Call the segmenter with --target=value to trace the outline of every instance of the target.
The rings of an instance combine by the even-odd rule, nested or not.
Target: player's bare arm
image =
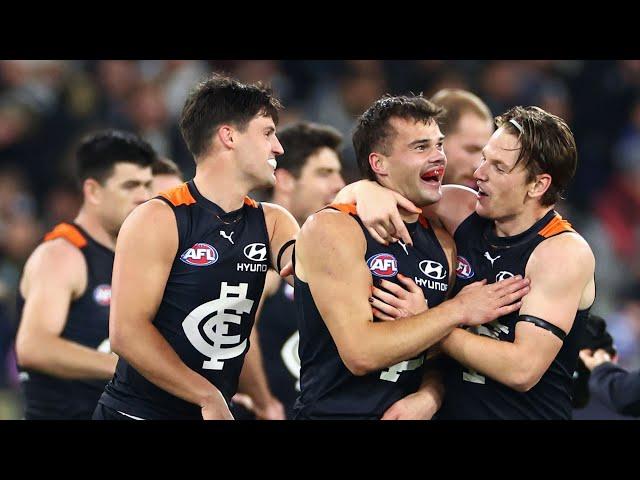
[[[278,272],[291,261],[293,250],[293,243],[300,228],[293,215],[280,205],[262,202],[270,241],[270,251],[273,265],[271,267]],[[293,278],[290,274],[283,278],[293,287]],[[278,266],[278,257],[280,260]]]
[[[170,207],[160,200],[152,200],[135,209],[125,221],[119,233],[113,270],[112,293],[109,327],[112,349],[127,360],[134,368],[159,387],[189,402],[201,405],[204,419],[228,419],[232,418],[222,394],[216,387],[196,372],[186,366],[152,323],[160,303],[178,246],[178,237],[175,217]]]
[[[87,267],[83,256],[79,249],[63,239],[56,239],[41,244],[33,253],[27,263],[20,284],[20,291],[25,299],[25,303],[16,341],[16,351],[19,364],[25,368],[33,369],[59,377],[70,379],[108,379],[112,377],[117,361],[117,355],[101,352],[60,337],[66,325],[70,304],[85,292],[87,285]]]
[[[567,233],[552,238],[540,244],[532,254],[526,268],[526,275],[531,281],[531,291],[523,300],[519,315],[529,315],[547,322],[565,334],[570,331],[577,311],[589,307],[593,302],[595,295],[594,277],[595,259],[585,240],[576,233]],[[562,340],[548,329],[527,321],[519,321],[516,326],[514,343],[498,341],[457,329],[442,342],[443,350],[462,364],[496,380],[518,391],[527,391],[537,384],[558,353],[562,345]]]
[[[437,219],[452,236],[460,224],[474,211],[477,198],[476,192],[470,188],[458,185],[442,185],[442,198],[437,202],[426,207],[422,210],[398,193],[384,187],[373,181],[367,180],[360,180],[344,187],[336,198],[336,202],[345,203],[356,203],[358,214],[372,237],[382,244],[387,244],[400,238],[406,243],[411,243],[410,237],[402,220],[399,209],[411,212],[422,212],[429,220]]]
[[[296,247],[296,271],[299,278],[308,284],[319,311],[336,344],[340,355],[347,368],[355,375],[361,375],[384,368],[419,354],[449,333],[456,325],[472,323],[479,318],[498,318],[500,311],[511,311],[515,308],[512,304],[525,294],[526,282],[514,277],[511,283],[495,286],[481,286],[470,294],[446,302],[421,314],[399,319],[394,322],[372,322],[372,313],[369,301],[372,283],[372,277],[363,259],[366,248],[366,241],[356,221],[344,213],[326,210],[311,217],[301,229]]]

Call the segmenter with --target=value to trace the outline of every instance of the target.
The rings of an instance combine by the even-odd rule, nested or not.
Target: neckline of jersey
[[[488,222],[484,235],[488,242],[493,245],[503,247],[514,246],[522,242],[525,242],[538,235],[538,232],[558,214],[553,209],[548,212],[528,229],[516,235],[504,237],[499,237],[495,232],[495,225],[493,221]]]
[[[76,223],[72,221],[72,225],[82,233],[82,235],[86,237],[87,241],[91,243],[98,248],[104,251],[113,257],[115,255],[115,251],[99,242],[89,234],[86,230]]]
[[[210,211],[219,217],[237,215],[244,211],[246,205],[244,204],[238,209],[227,212],[221,207],[219,205],[203,196],[199,191],[193,179],[186,183],[189,190],[196,200],[196,204],[198,204],[202,207]]]

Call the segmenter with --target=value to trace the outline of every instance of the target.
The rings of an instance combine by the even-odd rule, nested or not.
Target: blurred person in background
[[[441,130],[445,136],[444,143],[444,148],[447,159],[447,164],[442,184],[459,184],[477,190],[477,181],[474,177],[475,170],[479,167],[482,160],[482,149],[488,142],[494,130],[493,117],[490,110],[481,99],[469,91],[456,89],[443,89],[434,94],[430,101],[445,108],[445,113],[441,122]]]
[[[151,146],[134,134],[108,129],[85,138],[77,150],[78,179],[82,186],[84,202],[73,223],[61,223],[45,236],[44,241],[29,257],[20,282],[17,313],[21,318],[16,341],[16,351],[25,400],[25,419],[90,419],[104,386],[115,370],[117,356],[111,353],[108,340],[108,320],[111,292],[111,277],[116,239],[123,221],[134,208],[149,198],[152,179],[151,166],[156,156]]]
[[[165,191],[175,188],[184,182],[182,173],[177,165],[170,159],[163,157],[158,157],[152,165],[152,170],[153,180],[151,190],[153,196]]]

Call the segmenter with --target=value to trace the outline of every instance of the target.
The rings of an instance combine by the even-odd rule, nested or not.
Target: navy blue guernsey
[[[583,334],[586,318],[590,308],[577,312],[573,325],[556,357],[538,383],[527,392],[519,392],[463,366],[448,357],[444,362],[445,399],[436,419],[570,419],[572,410],[571,399],[572,374],[575,370],[579,348],[579,340]],[[456,293],[470,283],[484,279],[491,283],[520,274],[524,277],[527,263],[534,249],[544,240],[566,232],[573,232],[571,225],[552,209],[541,219],[525,232],[511,237],[499,237],[495,234],[493,222],[473,213],[458,228],[454,236],[458,253],[457,279],[455,289]],[[490,323],[469,329],[475,333],[499,340],[513,343],[519,312],[514,312]],[[559,268],[555,264],[548,268]]]
[[[280,281],[279,287],[275,294],[265,300],[262,312],[257,326],[265,371],[270,389],[274,396],[283,404],[288,420],[293,417],[293,406],[299,393],[300,360],[298,354],[299,335],[298,330],[296,309],[294,301],[294,288],[284,281]]]
[[[354,376],[342,362],[335,344],[317,308],[308,284],[295,277],[295,301],[297,309],[300,340],[299,349],[301,364],[300,395],[294,407],[296,419],[379,419],[394,402],[418,390],[423,377],[423,364],[426,351],[415,358],[405,360],[388,368],[361,376]],[[419,221],[406,225],[413,240],[413,247],[400,242],[385,246],[374,240],[356,215],[354,206],[335,205],[331,207],[347,212],[358,222],[366,239],[367,247],[364,259],[371,272],[374,285],[379,287],[382,278],[402,285],[397,279],[397,272],[410,277],[421,287],[430,306],[436,306],[445,300],[449,286],[449,269],[446,254],[435,233],[424,217],[420,216]]]
[[[87,285],[83,294],[71,303],[65,325],[60,337],[93,349],[109,352],[108,333],[109,310],[111,294],[111,279],[114,257],[113,251],[95,241],[79,225],[63,223],[58,225],[44,237],[45,242],[61,237],[78,248],[85,259],[87,270]],[[107,380],[95,379],[64,379],[31,369],[21,369],[20,376],[25,402],[25,419],[90,419]],[[21,318],[25,300],[19,292],[17,298],[17,316]]]
[[[238,379],[249,344],[249,337],[270,262],[269,239],[262,206],[247,197],[242,208],[227,213],[200,194],[192,180],[191,181],[158,196],[173,209],[177,223],[179,246],[153,324],[187,366],[201,375],[218,388],[228,403],[237,390]],[[118,362],[115,374],[100,399],[100,403],[126,415],[144,419],[202,419],[200,407],[175,396],[153,384],[121,357]]]

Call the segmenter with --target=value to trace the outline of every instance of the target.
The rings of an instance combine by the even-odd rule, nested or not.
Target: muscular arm
[[[278,269],[276,262],[281,249],[288,241],[295,239],[300,229],[299,225],[293,216],[285,209],[279,205],[262,202],[265,214],[265,219],[269,235],[270,251],[273,265],[270,266],[274,269]],[[293,245],[289,245],[284,251],[281,257],[280,266],[283,267],[291,261],[293,250]],[[293,287],[293,276],[289,275],[283,279]]]
[[[112,349],[124,358],[147,379],[166,391],[187,401],[204,407],[213,403],[224,401],[218,389],[201,375],[187,367],[152,323],[160,303],[178,246],[178,237],[175,217],[169,206],[158,200],[152,200],[134,209],[124,223],[119,234],[114,264],[110,318],[110,338]]]
[[[372,277],[363,259],[366,248],[365,238],[355,220],[340,212],[324,211],[313,215],[305,224],[300,232],[296,248],[297,260],[297,273],[300,279],[308,283],[315,302],[335,342],[342,360],[350,371],[358,376],[381,369],[416,356],[450,332],[456,325],[465,321],[464,314],[461,309],[452,308],[451,302],[447,302],[420,314],[400,319],[393,322],[372,322],[372,312],[368,300],[372,283]]]
[[[45,243],[38,247],[26,264],[24,276],[21,282],[21,292],[26,299],[16,341],[16,350],[18,362],[22,367],[37,370],[50,375],[67,379],[110,379],[113,375],[117,361],[117,356],[110,353],[104,353],[61,337],[66,323],[71,302],[85,291],[87,282],[86,263],[82,254],[78,249],[63,239],[57,239]]]
[[[531,282],[531,291],[523,300],[520,314],[538,317],[558,327],[566,333],[570,332],[577,311],[590,305],[594,295],[592,291],[594,264],[593,256],[586,242],[574,234],[563,234],[545,241],[538,246],[531,256],[525,273]],[[442,343],[443,351],[464,365],[496,380],[518,391],[525,392],[535,386],[549,367],[562,346],[562,340],[549,331],[528,322],[516,323],[515,338],[513,343],[499,341],[458,329],[452,332]]]

